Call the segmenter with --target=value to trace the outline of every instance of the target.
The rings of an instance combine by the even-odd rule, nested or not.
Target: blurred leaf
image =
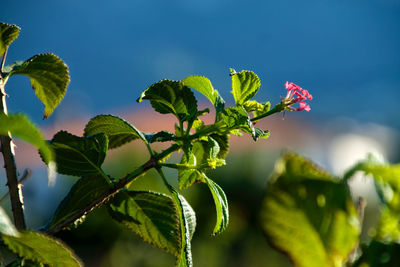
[[[221,187],[209,178],[205,177],[205,181],[209,188],[212,194],[215,203],[217,218],[216,224],[213,231],[213,235],[216,235],[221,233],[227,228],[229,221],[229,217],[228,202],[225,194]]]
[[[367,160],[359,162],[344,175],[344,180],[350,179],[357,171],[361,171],[368,175],[372,175],[376,185],[376,189],[382,201],[390,207],[390,209],[400,214],[400,164],[394,164],[392,165],[384,163],[379,162],[374,158],[371,155]]]
[[[41,132],[25,115],[21,114],[13,114],[5,115],[4,113],[0,115],[0,135],[8,135],[8,131],[14,136],[21,139],[26,142],[31,144],[37,148],[40,152],[45,162],[47,165],[50,161],[54,161],[54,155],[52,150],[50,146],[45,141]]]
[[[105,181],[103,177],[95,176],[88,176],[79,179],[72,187],[66,197],[62,201],[57,208],[53,216],[51,221],[46,228],[48,229],[56,227],[75,214],[83,212],[81,216],[70,222],[69,225],[70,225],[90,211],[91,210],[86,211],[87,207],[96,200],[100,197],[104,195],[111,187],[108,182]]]
[[[143,92],[140,97],[137,101],[140,102],[144,99],[149,100],[153,108],[158,112],[164,114],[173,114],[181,121],[188,121],[192,119],[196,116],[197,110],[197,102],[193,94],[190,89],[181,82],[177,81],[163,80],[152,85]]]
[[[0,22],[0,56],[5,52],[10,44],[18,37],[20,30],[20,28],[18,26]]]
[[[371,235],[375,240],[380,241],[387,243],[391,242],[395,242],[400,243],[400,213],[392,210],[388,206],[384,206],[381,210],[379,220],[374,229],[370,230]]]
[[[225,106],[225,102],[219,94],[217,90],[214,89],[209,79],[203,76],[189,76],[182,80],[183,84],[198,91],[208,98],[215,108],[217,113],[218,113],[223,110]]]
[[[172,141],[176,140],[176,136],[173,134],[167,131],[159,131],[161,132],[153,133],[149,133],[145,134],[145,136],[146,140],[150,143],[159,142],[163,142]]]
[[[5,76],[6,77],[16,74],[24,75],[29,78],[36,95],[45,106],[44,119],[51,115],[51,114],[58,105],[65,95],[70,79],[67,65],[59,58],[53,54],[48,53],[46,54],[39,54],[23,62],[21,61],[7,67],[8,74],[7,72]]]
[[[0,207],[0,234],[4,234],[5,235],[18,237],[19,235],[19,234],[13,223],[10,220],[8,216],[1,206]]]
[[[77,257],[69,248],[60,241],[52,237],[50,237],[38,232],[28,231],[20,232],[20,237],[18,237],[3,235],[2,237],[6,245],[14,252],[20,256],[33,261],[46,264],[50,266],[63,266],[68,267],[79,266],[83,266],[79,259]]]
[[[111,115],[98,115],[90,120],[85,127],[84,132],[85,137],[91,136],[100,133],[104,133],[108,137],[109,143],[108,147],[111,149],[116,148],[125,144],[131,141],[139,138],[143,140],[146,140],[143,134],[137,129],[132,125],[121,118]]]
[[[108,141],[107,136],[102,133],[87,137],[79,137],[71,134],[65,131],[59,131],[50,142],[51,146],[55,152],[56,157],[57,169],[59,173],[76,176],[81,176],[102,175],[106,180],[110,180],[104,173],[101,167],[106,155],[108,148]]]
[[[36,262],[26,259],[21,258],[17,258],[12,262],[8,264],[7,265],[6,267],[40,267],[44,267],[45,265],[41,263]]]
[[[243,105],[246,101],[250,99],[256,94],[259,89],[261,85],[260,81],[258,77],[254,72],[250,71],[244,70],[238,73],[231,69],[232,83],[232,93],[234,97],[235,101],[237,105]]]
[[[400,244],[394,243],[384,243],[376,241],[372,241],[367,245],[362,246],[362,255],[356,262],[353,266],[366,267],[366,266],[371,267],[389,267],[400,266]]]
[[[356,210],[354,206],[347,186],[324,171],[314,166],[314,164],[299,156],[292,154],[286,154],[277,164],[274,176],[269,182],[261,210],[261,224],[269,242],[278,249],[289,255],[295,266],[340,266],[346,262],[348,255],[357,244],[360,228]]]

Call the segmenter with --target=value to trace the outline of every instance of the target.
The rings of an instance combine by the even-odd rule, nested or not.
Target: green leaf
[[[394,164],[392,165],[384,163],[379,162],[371,156],[366,160],[362,161],[357,164],[345,174],[344,179],[346,180],[353,176],[355,172],[360,171],[364,172],[366,175],[370,174],[375,181],[376,189],[383,202],[387,205],[394,211],[400,213],[400,164]]]
[[[223,110],[225,106],[225,102],[219,94],[217,90],[213,88],[213,87],[209,79],[203,76],[189,76],[182,80],[182,82],[184,85],[189,87],[198,91],[208,98],[215,108],[217,113],[218,113]]]
[[[109,149],[116,148],[131,141],[139,138],[143,140],[146,140],[144,135],[137,129],[129,123],[121,118],[111,115],[98,115],[90,120],[85,127],[84,132],[85,137],[91,136],[100,133],[104,133],[108,137],[109,143],[108,145]]]
[[[0,135],[8,135],[9,132],[14,136],[36,147],[39,151],[44,161],[48,167],[48,178],[49,184],[53,184],[55,182],[56,168],[54,161],[55,160],[54,153],[52,149],[44,139],[42,134],[38,128],[23,114],[13,114],[5,115],[4,113],[0,115]]]
[[[101,167],[107,153],[108,147],[108,141],[107,136],[102,133],[87,137],[79,137],[71,134],[65,131],[59,131],[50,142],[51,146],[55,152],[57,167],[57,171],[62,174],[77,176],[83,176],[102,175],[106,180],[110,180],[104,173]]]
[[[257,117],[269,111],[270,109],[270,102],[260,103],[259,104],[256,100],[252,100],[250,101],[246,101],[243,105],[243,106],[248,113],[251,112],[252,112],[254,117]]]
[[[370,244],[362,246],[362,255],[356,262],[353,266],[357,266],[361,267],[365,266],[372,267],[387,267],[400,266],[400,244],[394,243],[387,243],[375,241],[371,241]]]
[[[217,219],[216,224],[213,231],[213,235],[215,235],[219,234],[224,231],[227,227],[229,222],[229,217],[228,202],[225,194],[221,187],[210,179],[206,177],[205,178],[206,184],[207,184],[212,194],[215,204],[217,216]]]
[[[219,151],[217,155],[217,158],[222,159],[224,159],[227,155],[228,154],[230,145],[229,144],[229,135],[227,134],[219,135],[221,134],[213,134],[209,136],[218,143],[219,149]]]
[[[19,237],[3,235],[2,237],[7,247],[20,256],[30,260],[52,266],[68,267],[83,266],[81,262],[72,251],[72,250],[60,241],[52,237],[50,237],[38,232],[28,231],[21,232]]]
[[[353,204],[347,185],[341,182],[315,166],[314,164],[299,156],[287,153],[277,164],[275,174],[269,182],[261,210],[261,224],[269,242],[275,247],[282,251],[290,257],[295,266],[341,266],[346,262],[349,254],[354,248],[358,241],[360,227],[356,210]]]
[[[66,92],[70,79],[67,65],[59,58],[53,54],[49,53],[37,55],[23,62],[18,62],[8,67],[9,71],[6,73],[5,78],[15,74],[25,75],[29,78],[36,95],[45,106],[44,114],[44,118],[48,118],[63,98]]]
[[[19,235],[19,234],[13,223],[10,220],[8,216],[1,206],[0,207],[0,234],[4,234],[5,235],[18,237]]]
[[[7,115],[3,114],[0,114],[0,135],[8,135],[8,131],[14,136],[36,147],[40,152],[46,164],[47,164],[51,161],[54,161],[54,157],[53,152],[50,147],[45,141],[41,132],[25,115],[21,114],[11,114]]]
[[[183,190],[197,182],[204,182],[205,175],[202,171],[211,168],[215,168],[225,164],[224,160],[218,157],[219,156],[220,148],[218,142],[211,137],[207,137],[208,141],[202,140],[194,142],[191,150],[187,156],[185,152],[183,156],[182,155],[181,166],[178,170],[179,189]]]
[[[173,114],[181,121],[189,121],[195,117],[197,113],[197,102],[194,96],[192,91],[180,81],[163,80],[152,85],[143,92],[140,97],[137,101],[140,102],[144,99],[149,100],[153,108],[158,112],[164,114]]]
[[[191,252],[191,247],[190,240],[193,235],[196,224],[195,215],[194,211],[191,207],[187,202],[184,197],[171,187],[170,189],[172,192],[173,200],[177,206],[178,214],[180,229],[180,243],[181,243],[179,256],[177,259],[177,267],[193,267]]]
[[[161,132],[153,133],[146,133],[145,136],[146,140],[150,143],[159,142],[163,142],[172,141],[176,140],[176,136],[173,134],[167,131],[159,131]]]
[[[250,99],[256,94],[259,89],[261,85],[260,81],[258,77],[254,72],[250,71],[244,70],[238,73],[231,69],[232,83],[232,93],[234,97],[235,101],[237,105],[243,105],[246,101]]]
[[[178,217],[178,211],[174,202],[170,197],[160,193],[145,191],[129,191],[125,190],[118,193],[112,200],[109,205],[109,211],[112,217],[125,225],[130,229],[142,237],[145,241],[170,253],[178,257],[180,252],[181,245],[180,228],[180,223]],[[190,230],[191,236],[193,236],[195,224]]]
[[[125,225],[130,229],[142,237],[146,242],[165,250],[179,258],[181,254],[187,247],[194,233],[196,225],[196,220],[195,215],[192,209],[183,197],[177,198],[176,194],[173,199],[170,197],[160,193],[145,191],[129,191],[125,190],[118,193],[112,200],[109,205],[109,211],[112,217]],[[184,225],[185,229],[181,230],[181,212],[186,222]]]
[[[107,181],[105,181],[103,177],[99,176],[89,176],[81,178],[73,185],[68,194],[62,201],[57,208],[50,222],[46,227],[46,229],[54,228],[75,214],[82,213],[79,217],[69,222],[68,226],[72,224],[86,214],[92,210],[87,210],[87,207],[96,200],[101,197],[110,190],[111,187]]]
[[[20,30],[20,28],[18,26],[14,25],[12,25],[0,22],[0,56],[5,52],[10,44],[18,37]]]
[[[245,110],[242,106],[238,106],[234,107],[225,108],[221,114],[222,121],[223,120],[224,121],[228,128],[239,128],[240,126],[247,125],[250,121],[249,117]]]

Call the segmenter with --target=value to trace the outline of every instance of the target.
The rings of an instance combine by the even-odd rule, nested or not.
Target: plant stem
[[[273,109],[272,109],[265,113],[251,119],[252,122],[253,120],[253,122],[268,116],[272,115],[272,114],[281,112],[285,109],[285,105],[282,103],[277,104]]]
[[[73,214],[68,217],[61,223],[44,231],[48,234],[53,234],[69,226],[76,220],[80,218],[88,213],[95,208],[98,207],[107,202],[116,194],[129,183],[149,170],[158,166],[158,161],[163,159],[173,152],[180,148],[175,144],[170,147],[159,154],[153,156],[145,163],[135,170],[119,180],[117,183],[106,192],[94,200],[90,203],[83,209]]]
[[[1,151],[3,155],[4,163],[4,167],[6,171],[7,181],[7,185],[9,189],[10,198],[12,211],[15,225],[18,230],[22,230],[26,229],[26,226],[23,211],[23,204],[20,196],[22,196],[21,190],[19,186],[14,152],[13,147],[14,145],[12,140],[10,132],[8,135],[0,135],[0,139]],[[5,86],[3,77],[1,75],[0,80],[0,95],[1,99],[0,104],[0,114],[8,115],[6,100]],[[3,56],[2,61],[0,67],[0,74],[3,68],[7,52],[7,49]]]

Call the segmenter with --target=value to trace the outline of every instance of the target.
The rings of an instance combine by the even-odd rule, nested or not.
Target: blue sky
[[[262,88],[255,99],[277,103],[285,93],[283,85],[288,79],[309,90],[313,95],[311,116],[317,120],[324,120],[342,116],[351,117],[359,121],[374,122],[400,128],[398,102],[400,95],[400,2],[395,0],[348,1],[342,0],[326,0],[236,1],[218,0],[192,1],[186,0],[156,1],[38,1],[2,0],[1,21],[22,26],[20,38],[13,43],[9,51],[7,63],[28,58],[38,53],[53,52],[63,59],[70,67],[71,81],[66,97],[56,111],[54,117],[73,118],[83,113],[93,115],[110,112],[117,109],[134,110],[142,106],[134,101],[147,86],[163,78],[181,79],[189,75],[198,74],[207,76],[228,102],[232,102],[229,68],[254,70],[261,78]],[[11,111],[26,111],[35,122],[41,124],[43,108],[40,102],[36,100],[26,78],[20,77],[8,81],[7,91],[10,96],[8,104]]]

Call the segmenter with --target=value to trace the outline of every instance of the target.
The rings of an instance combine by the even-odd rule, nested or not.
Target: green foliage
[[[68,68],[62,60],[53,54],[48,53],[46,54],[42,54],[36,55],[25,61],[21,61],[17,62],[12,65],[5,68],[5,78],[17,74],[23,75],[29,78],[36,95],[45,106],[44,115],[44,119],[51,115],[54,110],[63,98],[66,92],[67,87],[70,81]]]
[[[363,253],[361,257],[357,260],[354,266],[361,267],[365,266],[372,267],[387,267],[400,266],[400,244],[396,243],[385,243],[377,241],[373,241],[367,246],[363,246]]]
[[[347,186],[301,157],[293,154],[286,154],[277,165],[274,176],[268,184],[261,210],[261,224],[269,242],[275,247],[289,255],[296,266],[340,266],[346,262],[349,254],[354,248],[357,243],[360,229],[356,210],[351,199],[349,190]]]
[[[71,134],[65,131],[59,131],[53,138],[50,143],[56,155],[57,171],[62,174],[77,176],[83,176],[102,175],[106,180],[110,180],[104,173],[101,167],[107,153],[108,147],[108,140],[106,135],[102,133],[87,137],[79,137]]]
[[[0,22],[0,56],[5,52],[10,44],[18,37],[20,30],[20,28],[18,26],[14,25],[12,25]]]
[[[231,69],[232,83],[232,93],[234,97],[235,101],[237,105],[243,105],[247,101],[253,97],[258,91],[261,83],[258,77],[254,72],[250,71],[244,70],[240,72],[236,72],[235,70]]]
[[[79,259],[75,256],[73,252],[60,241],[56,239],[43,234],[39,232],[27,231],[19,232],[19,237],[3,235],[2,237],[4,242],[8,247],[11,250],[20,256],[33,261],[51,266],[64,266],[66,267],[83,266]]]
[[[163,80],[159,82],[152,85],[144,91],[138,100],[139,103],[144,99],[149,100],[153,108],[158,112],[164,114],[173,114],[181,121],[188,121],[193,120],[197,113],[197,102],[193,94],[187,86],[183,85],[183,83],[178,81]]]
[[[215,108],[217,113],[218,113],[223,110],[225,106],[225,102],[219,94],[217,90],[213,88],[213,87],[209,79],[203,76],[189,76],[182,80],[183,84],[198,91],[208,98]]]
[[[90,120],[88,124],[85,127],[84,132],[84,136],[87,137],[100,133],[104,133],[108,138],[109,141],[108,146],[109,149],[116,148],[138,138],[145,140],[144,135],[132,125],[121,118],[115,116],[109,115],[98,115]]]
[[[228,201],[224,192],[220,186],[210,179],[206,177],[205,176],[205,181],[207,184],[212,194],[215,204],[217,217],[215,226],[212,235],[216,235],[222,232],[227,228],[229,221]]]
[[[45,228],[50,229],[55,228],[67,221],[69,223],[64,227],[68,227],[72,224],[76,222],[80,222],[79,220],[96,206],[92,207],[88,209],[91,205],[95,201],[106,194],[111,188],[110,184],[101,176],[89,176],[80,178],[73,186],[67,195],[62,201],[57,208],[50,222]]]
[[[118,193],[109,204],[109,211],[112,217],[125,225],[130,229],[142,237],[145,241],[150,243],[171,253],[179,258],[181,245],[180,238],[181,233],[178,209],[171,197],[165,195],[160,193],[145,191],[127,191],[125,190]],[[191,219],[194,223],[189,225],[190,238],[192,237],[195,230],[195,221],[196,221],[194,212],[190,212],[187,216],[194,216]]]
[[[50,146],[45,141],[41,132],[25,115],[21,114],[13,114],[5,115],[4,113],[0,115],[0,135],[7,135],[9,131],[13,136],[14,136],[23,140],[26,142],[31,144],[37,148],[40,152],[45,162],[48,163],[51,161],[54,161],[54,156]]]

